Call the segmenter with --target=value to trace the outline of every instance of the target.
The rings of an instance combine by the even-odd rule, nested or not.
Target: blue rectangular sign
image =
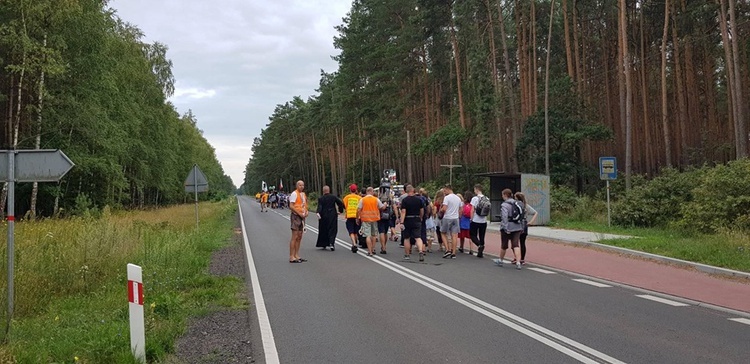
[[[601,180],[617,180],[617,165],[615,157],[599,157],[599,172]]]

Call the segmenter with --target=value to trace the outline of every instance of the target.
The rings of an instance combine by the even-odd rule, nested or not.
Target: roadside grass
[[[716,234],[699,234],[677,229],[663,228],[628,228],[616,226],[607,227],[606,215],[596,216],[586,219],[576,219],[564,214],[553,214],[552,227],[593,232],[635,236],[635,239],[624,239],[602,240],[599,243],[642,251],[674,258],[742,271],[750,273],[750,235],[737,232],[727,231]]]
[[[101,218],[54,220],[18,223],[16,234],[16,311],[12,325],[9,344],[0,345],[0,362],[35,363],[45,362],[66,363],[134,363],[130,350],[126,276],[126,263],[143,266],[147,357],[148,362],[163,362],[174,350],[174,342],[185,330],[188,318],[206,313],[217,307],[247,307],[238,294],[243,284],[238,278],[210,276],[207,269],[212,251],[227,245],[232,235],[236,202],[232,199],[219,202],[200,203],[201,230],[195,231],[194,205],[184,205],[148,211],[110,213],[105,210]],[[3,273],[0,288],[5,292],[7,282]],[[4,272],[7,268],[4,261],[0,268]],[[8,306],[3,295],[2,308]]]

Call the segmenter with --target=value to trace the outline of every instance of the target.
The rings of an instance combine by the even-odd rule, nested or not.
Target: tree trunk
[[[645,143],[642,143],[644,150],[645,148],[646,168],[649,174],[653,173],[652,160],[653,162],[652,152],[653,144],[651,140],[651,132],[649,116],[648,93],[648,88],[646,68],[647,60],[645,50],[644,29],[644,17],[643,10],[641,7],[640,22],[640,55],[641,95],[642,99],[643,123],[645,138]]]
[[[662,37],[661,54],[661,97],[662,123],[665,152],[666,165],[669,169],[672,167],[671,144],[671,140],[669,128],[668,117],[666,72],[667,70],[667,56],[666,50],[669,25],[669,8],[670,10],[669,0],[665,0],[665,18]]]
[[[462,128],[466,130],[466,121],[463,100],[462,83],[461,76],[460,63],[458,43],[457,38],[455,32],[455,25],[452,17],[451,19],[451,28],[450,33],[451,37],[451,41],[453,48],[453,53],[455,66],[456,76],[456,83],[458,98],[460,123]]]
[[[510,163],[510,168],[511,172],[518,172],[518,166],[516,152],[516,148],[518,141],[520,138],[520,125],[517,105],[511,79],[511,68],[506,36],[504,18],[500,0],[497,3],[498,9],[498,18],[501,31],[501,35],[505,72],[505,80],[508,96],[509,107],[511,112],[512,141],[510,144],[510,154],[511,158]],[[500,131],[502,136],[505,131]]]
[[[547,42],[545,72],[545,90],[544,101],[545,123],[545,172],[548,177],[550,175],[549,154],[549,74],[550,62],[551,44],[554,15],[554,0],[552,0],[550,4],[550,18]],[[579,179],[577,175],[575,179]]]
[[[40,149],[41,143],[42,120],[42,116],[44,93],[44,84],[45,74],[44,67],[42,65],[39,83],[38,108],[35,143],[35,149]],[[34,181],[32,189],[30,210],[32,219],[36,219],[37,213],[37,208],[38,182]],[[45,33],[43,40],[43,49],[46,48],[47,42],[47,36]]]
[[[564,25],[564,37],[566,52],[566,59],[567,69],[568,75],[573,83],[575,80],[575,74],[574,70],[573,57],[571,47],[570,34],[568,16],[568,11],[567,0],[562,0],[562,9]]]
[[[625,73],[626,102],[625,106],[626,114],[626,136],[625,140],[626,146],[626,163],[625,167],[626,183],[626,188],[628,191],[631,187],[632,153],[632,92],[631,69],[628,41],[626,9],[626,0],[619,0],[620,6],[620,24],[622,43],[622,51],[623,69]]]
[[[735,6],[736,0],[728,0],[729,8],[729,14],[730,26],[732,34],[731,41],[733,57],[734,75],[734,88],[737,102],[735,105],[737,119],[735,122],[739,138],[738,149],[736,153],[737,159],[747,157],[747,142],[748,136],[744,116],[744,102],[741,71],[739,57],[739,30],[737,27],[735,11]]]
[[[676,22],[672,21],[674,59],[676,84],[676,91],[678,114],[678,124],[680,128],[680,152],[679,165],[681,166],[685,165],[688,160],[688,150],[686,128],[687,112],[684,94],[683,73],[681,62],[680,49],[681,47],[677,32]],[[673,14],[677,13],[675,4],[673,2]]]

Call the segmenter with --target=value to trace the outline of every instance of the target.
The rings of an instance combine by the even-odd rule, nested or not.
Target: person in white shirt
[[[482,258],[485,247],[485,239],[487,227],[487,221],[486,216],[477,215],[477,207],[481,199],[484,197],[483,192],[483,188],[481,184],[476,184],[474,187],[475,196],[471,199],[471,204],[473,207],[473,214],[470,225],[470,237],[472,241],[478,248],[477,258]]]
[[[448,248],[442,258],[454,258],[455,260],[458,246],[458,234],[460,230],[459,220],[461,207],[463,204],[460,198],[453,193],[452,185],[446,185],[443,189],[446,195],[441,206],[441,211],[443,212],[443,216],[440,229]],[[448,242],[448,235],[452,236],[450,242]]]

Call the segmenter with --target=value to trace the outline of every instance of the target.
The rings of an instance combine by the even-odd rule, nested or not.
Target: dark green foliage
[[[717,166],[700,174],[693,185],[692,193],[693,199],[686,204],[682,205],[681,211],[682,217],[678,225],[684,228],[704,232],[715,232],[725,228],[747,232],[750,231],[750,159],[741,159]]]
[[[39,214],[52,215],[58,195],[62,211],[82,212],[108,205],[128,207],[177,203],[186,199],[183,182],[193,164],[198,164],[208,178],[211,192],[201,195],[202,200],[225,196],[234,190],[231,180],[225,175],[213,149],[196,126],[196,118],[190,111],[181,117],[167,99],[174,92],[174,80],[166,45],[146,43],[140,30],[118,18],[101,0],[67,1],[0,1],[0,82],[2,95],[19,94],[18,83],[23,72],[21,114],[12,117],[19,126],[19,136],[16,144],[6,119],[17,106],[15,97],[0,104],[3,148],[34,149],[37,120],[41,117],[40,148],[62,149],[77,166],[56,186],[42,185],[37,203]],[[29,207],[31,188],[21,185],[17,194],[17,214],[23,214]],[[42,72],[45,77],[42,109],[38,105]]]
[[[682,219],[685,212],[680,206],[689,206],[694,197],[694,189],[700,182],[706,172],[705,168],[682,172],[672,169],[663,170],[660,176],[644,184],[636,186],[620,197],[613,207],[612,220],[614,224],[625,226],[649,227],[660,226],[665,226],[671,223]]]

